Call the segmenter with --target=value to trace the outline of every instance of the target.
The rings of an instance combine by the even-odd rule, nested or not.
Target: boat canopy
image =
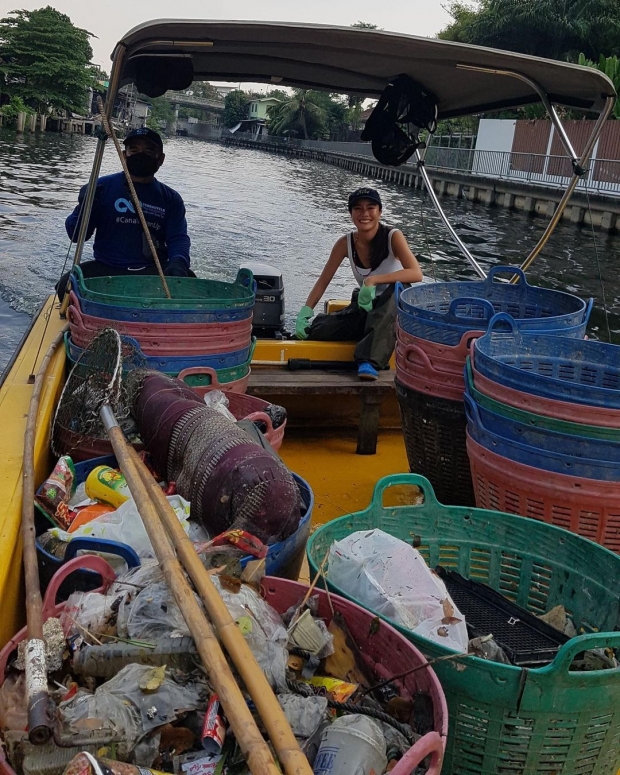
[[[433,93],[438,103],[438,119],[519,106],[541,101],[541,89],[552,103],[589,111],[601,111],[608,97],[615,96],[613,84],[605,75],[596,69],[499,50],[384,31],[294,23],[238,21],[163,20],[148,21],[130,30],[116,46],[112,58],[120,69],[118,84],[135,82],[138,88],[154,98],[169,89],[187,88],[193,80],[270,83],[276,86],[299,87],[377,98],[392,78],[404,73]]]

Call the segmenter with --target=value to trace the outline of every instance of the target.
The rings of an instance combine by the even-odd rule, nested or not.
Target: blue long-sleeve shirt
[[[151,253],[140,222],[135,210],[124,174],[123,172],[98,178],[94,202],[86,235],[87,240],[95,233],[93,252],[95,260],[113,267],[136,269],[153,264]],[[163,264],[174,259],[182,259],[189,268],[190,260],[190,240],[188,235],[184,204],[180,195],[171,188],[155,179],[149,183],[134,183],[152,239]],[[76,242],[80,224],[79,212],[87,190],[85,185],[79,192],[79,204],[66,220],[65,224],[68,236]]]

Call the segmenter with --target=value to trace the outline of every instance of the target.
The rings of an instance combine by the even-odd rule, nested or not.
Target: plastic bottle
[[[99,466],[91,471],[86,480],[86,494],[91,498],[108,504],[116,508],[120,507],[124,502],[131,498],[131,494],[124,476],[119,471],[108,466]]]
[[[319,749],[315,759],[313,769],[314,775],[381,775],[387,767],[386,746],[382,728],[377,721],[362,715],[348,715],[337,719],[324,731]]]
[[[174,638],[170,637],[157,638],[154,644],[154,648],[150,648],[127,644],[107,644],[100,646],[83,645],[73,658],[73,669],[76,674],[109,679],[118,673],[126,665],[136,663],[155,666],[165,665],[170,668],[189,671],[195,668],[198,657],[193,639],[189,637]]]

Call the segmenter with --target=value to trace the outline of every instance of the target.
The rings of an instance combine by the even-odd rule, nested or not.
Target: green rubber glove
[[[357,299],[358,307],[368,312],[372,311],[373,305],[373,301],[376,295],[376,285],[368,286],[364,283],[360,288],[359,294]]]
[[[308,330],[310,327],[310,321],[314,314],[314,310],[308,306],[303,306],[298,315],[296,321],[295,335],[297,339],[304,340],[308,338]]]

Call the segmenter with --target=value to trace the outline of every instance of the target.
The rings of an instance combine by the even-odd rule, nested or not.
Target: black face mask
[[[159,160],[144,152],[140,152],[126,157],[127,166],[131,175],[138,177],[151,177],[156,173],[159,167]]]

